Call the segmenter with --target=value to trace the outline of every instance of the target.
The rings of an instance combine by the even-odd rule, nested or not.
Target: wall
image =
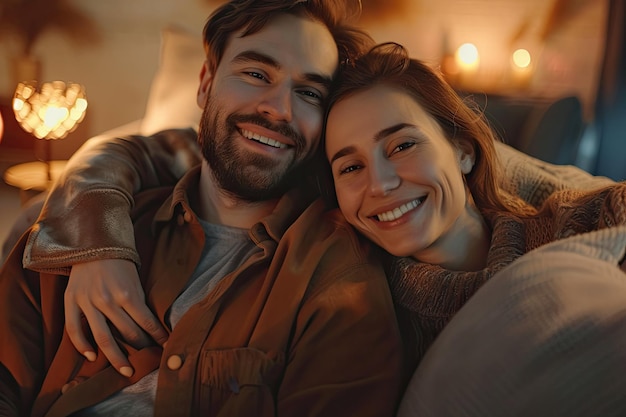
[[[201,30],[207,17],[213,9],[202,0],[110,0],[104,1],[82,0],[69,0],[92,17],[99,27],[102,39],[99,44],[84,48],[78,48],[66,38],[55,32],[48,32],[36,46],[35,51],[43,63],[43,80],[59,79],[75,81],[85,85],[89,103],[88,111],[84,123],[88,129],[83,128],[83,136],[93,135],[139,118],[143,115],[150,84],[158,64],[161,28],[171,23],[178,24],[198,33],[199,43]],[[0,45],[0,96],[12,96],[14,88],[10,81],[8,55],[12,47],[4,40]],[[76,147],[81,143],[74,143],[76,138],[71,134],[60,145]]]
[[[525,21],[528,25],[525,34],[517,43],[537,51],[538,60],[535,75],[526,89],[514,93],[548,95],[577,94],[584,101],[587,116],[591,118],[603,41],[606,0],[569,0],[577,9],[571,11],[568,19],[545,44],[540,45],[537,38],[549,11],[550,0],[407,0],[409,12],[383,21],[368,19],[367,26],[378,41],[397,40],[408,47],[412,55],[438,66],[444,51],[444,42],[452,50],[465,41],[475,43],[481,54],[481,65],[472,78],[476,89],[508,89],[503,84],[507,77],[511,40]],[[95,134],[142,117],[151,80],[158,64],[160,29],[172,22],[199,32],[215,4],[205,0],[109,0],[105,1],[69,0],[93,17],[101,30],[102,40],[99,45],[78,49],[64,37],[52,32],[43,37],[35,49],[43,62],[43,78],[72,80],[85,84],[90,104],[85,122],[85,135]],[[11,47],[4,41],[0,46],[0,96],[12,95],[13,86],[9,83],[7,54]]]
[[[567,94],[577,94],[583,102],[587,120],[592,118],[605,35],[604,30],[608,4],[608,0],[565,0],[560,3],[566,5],[553,21],[553,30],[545,40],[541,41],[541,33],[548,22],[552,6],[557,0],[420,0],[411,2],[411,11],[405,15],[372,27],[372,32],[378,40],[398,40],[408,46],[412,55],[438,66],[446,47],[452,52],[463,43],[472,42],[477,46],[480,56],[480,64],[475,73],[471,74],[467,88],[472,89],[525,95],[556,96]],[[519,46],[530,50],[534,59],[534,74],[525,88],[518,88],[508,82],[512,78],[510,61],[511,51]]]

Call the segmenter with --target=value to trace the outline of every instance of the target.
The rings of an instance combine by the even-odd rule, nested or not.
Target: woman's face
[[[442,251],[454,252],[463,239],[458,239],[476,218],[469,213],[463,175],[470,172],[473,166],[474,156],[470,146],[453,146],[446,138],[438,123],[408,94],[396,88],[382,85],[377,85],[337,102],[329,114],[326,135],[326,155],[331,165],[339,206],[349,223],[375,243],[396,256],[411,256],[422,261],[437,263]]]

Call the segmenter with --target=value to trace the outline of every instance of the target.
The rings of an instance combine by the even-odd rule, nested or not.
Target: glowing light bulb
[[[69,112],[67,108],[63,108],[52,106],[46,107],[46,109],[42,119],[44,123],[44,126],[50,130],[53,130],[66,119],[67,119]]]
[[[521,69],[530,67],[531,61],[531,56],[529,52],[525,49],[521,48],[513,52],[512,57],[512,61],[515,66]]]
[[[22,99],[18,98],[14,98],[13,103],[13,107],[14,111],[18,112],[22,110],[24,106],[25,102]]]
[[[477,47],[471,43],[463,43],[457,50],[455,55],[455,59],[458,65],[462,70],[467,71],[473,70],[477,68],[479,63],[479,55]]]
[[[511,69],[513,86],[519,88],[526,88],[530,84],[533,74],[533,70],[531,54],[527,49],[519,48],[512,53],[511,58]]]

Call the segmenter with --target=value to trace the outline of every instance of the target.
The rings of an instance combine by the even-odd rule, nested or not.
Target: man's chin
[[[248,202],[259,202],[277,199],[283,196],[284,194],[297,185],[298,181],[294,181],[291,179],[285,179],[279,183],[267,183],[263,184],[263,181],[257,181],[256,185],[251,186],[249,177],[242,181],[238,181],[233,176],[224,181],[220,181],[221,188],[237,199]]]

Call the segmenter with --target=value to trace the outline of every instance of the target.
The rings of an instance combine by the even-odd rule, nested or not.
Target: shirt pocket
[[[275,416],[275,395],[277,391],[277,387],[284,370],[284,355],[273,353],[269,354],[257,349],[248,347],[222,350],[208,350],[203,352],[200,363],[200,370],[201,380],[199,386],[198,405],[203,415],[224,416],[256,416],[263,417]]]

